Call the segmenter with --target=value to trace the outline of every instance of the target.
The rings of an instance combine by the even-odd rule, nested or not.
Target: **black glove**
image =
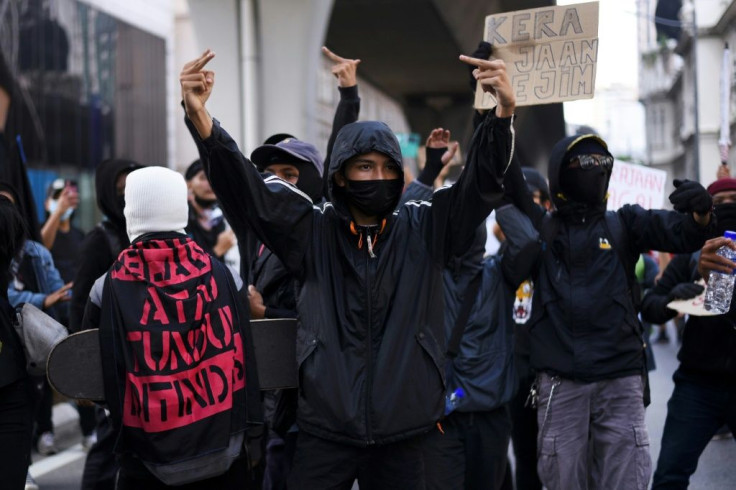
[[[712,210],[712,197],[700,183],[694,181],[674,179],[673,183],[676,189],[670,194],[669,199],[676,211],[687,213],[691,213],[706,214]]]
[[[437,148],[431,148],[427,147],[425,151],[426,154],[425,165],[417,178],[418,181],[426,185],[431,187],[443,168],[442,157],[449,147]]]
[[[470,56],[474,58],[488,60],[491,54],[492,48],[491,44],[485,41],[481,41],[476,49]],[[470,86],[472,91],[475,92],[476,88],[477,81],[473,75],[473,71],[474,71],[476,67],[471,65],[468,65],[470,76]]]
[[[697,296],[703,292],[704,288],[703,286],[695,283],[680,283],[673,287],[670,291],[667,296],[667,302],[675,300],[684,300],[693,298]]]

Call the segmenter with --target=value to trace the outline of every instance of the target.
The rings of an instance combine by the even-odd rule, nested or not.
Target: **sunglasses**
[[[614,159],[612,156],[586,154],[578,156],[570,162],[570,167],[578,167],[584,170],[587,170],[599,166],[607,170],[612,170]]]

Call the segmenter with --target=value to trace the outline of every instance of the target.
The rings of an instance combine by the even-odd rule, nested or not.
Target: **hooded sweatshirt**
[[[560,178],[567,153],[579,136],[572,136],[559,141],[553,149],[549,161],[550,190],[558,211],[546,214],[540,207],[531,207],[536,214],[531,220],[543,229],[541,237],[545,238],[544,226],[554,232],[544,245],[539,268],[533,278],[535,284],[531,317],[528,322],[531,339],[531,364],[534,369],[580,381],[589,382],[643,373],[644,345],[639,323],[629,290],[627,275],[634,271],[626,271],[620,255],[628,257],[627,263],[633,267],[641,253],[650,250],[690,252],[702,247],[708,229],[699,227],[690,214],[661,210],[646,210],[637,205],[626,205],[616,211],[605,211],[606,202],[591,206],[571,201],[561,191]],[[605,214],[620,220],[623,237],[612,237]]]
[[[80,263],[72,290],[72,297],[70,309],[70,323],[68,327],[71,332],[77,332],[81,327],[85,307],[89,293],[96,279],[103,275],[109,269],[118,253],[129,244],[123,211],[124,207],[124,200],[117,195],[116,182],[119,175],[131,172],[143,166],[132,161],[112,159],[104,161],[97,167],[95,177],[97,204],[104,217],[102,222],[87,234],[81,246],[80,256],[85,258]]]
[[[297,421],[300,429],[319,437],[360,446],[388,443],[429,431],[444,411],[444,337],[442,272],[451,255],[460,255],[470,246],[476,228],[481,224],[502,195],[502,176],[510,161],[512,145],[511,119],[498,119],[490,113],[475,134],[465,171],[455,186],[436,192],[432,203],[409,203],[382,218],[379,227],[361,227],[353,222],[342,192],[335,192],[334,176],[351,157],[377,150],[402,165],[398,141],[384,123],[363,122],[346,125],[338,134],[331,158],[328,177],[330,202],[316,208],[303,192],[275,177],[263,178],[238,149],[234,141],[215,120],[210,138],[201,140],[191,122],[187,121],[214,189],[235,231],[253,231],[297,279],[297,351],[300,387]]]
[[[105,396],[112,415],[113,425],[120,435],[117,439],[116,452],[125,456],[136,455],[154,471],[156,466],[188,462],[187,467],[197,466],[190,462],[195,458],[219,451],[226,451],[233,435],[243,433],[246,428],[246,384],[257,384],[257,380],[246,378],[245,327],[244,311],[238,304],[235,285],[226,268],[207,254],[192,240],[177,233],[143,235],[120,254],[107,275],[103,289],[99,327],[105,380]],[[200,479],[204,470],[193,471],[189,478]],[[238,447],[233,456],[241,454]]]

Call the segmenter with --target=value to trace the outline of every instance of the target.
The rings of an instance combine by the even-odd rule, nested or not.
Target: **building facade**
[[[652,166],[668,171],[671,177],[697,179],[706,185],[715,179],[720,160],[718,141],[721,125],[721,107],[724,102],[721,93],[722,63],[725,45],[733,46],[736,41],[736,2],[719,0],[674,0],[638,0],[640,69],[639,74],[639,91],[646,115],[647,161]],[[728,128],[732,140],[736,141],[734,118],[736,114],[736,87],[731,76],[728,116]],[[731,148],[728,161],[730,167],[736,162],[736,152]],[[734,73],[733,56],[730,56],[727,69]]]

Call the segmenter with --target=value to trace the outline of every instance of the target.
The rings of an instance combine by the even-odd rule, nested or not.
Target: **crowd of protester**
[[[407,179],[397,138],[385,123],[359,120],[358,64],[322,48],[332,63],[340,96],[325,156],[313,145],[289,134],[273,134],[247,158],[206,105],[215,85],[211,50],[182,67],[180,81],[185,121],[200,155],[183,173],[117,158],[101,162],[95,170],[96,197],[103,220],[86,235],[72,224],[80,193],[75,182],[58,178],[48,188],[40,242],[32,240],[13,186],[0,181],[0,460],[9,467],[2,477],[7,488],[38,488],[27,471],[32,446],[44,456],[57,451],[51,418],[53,393],[45,379],[26,376],[21,345],[12,327],[13,307],[30,302],[75,332],[99,328],[105,404],[77,403],[84,446],[87,450],[82,489],[217,488],[350,489],[356,480],[365,489],[647,489],[653,477],[645,413],[649,400],[648,371],[653,369],[648,322],[662,325],[678,314],[667,304],[703,293],[697,281],[713,270],[731,273],[736,265],[715,252],[723,245],[736,248],[722,233],[736,228],[736,181],[726,172],[707,188],[694,181],[675,181],[671,210],[646,210],[634,204],[607,211],[607,191],[615,159],[597,134],[578,134],[561,139],[550,152],[547,177],[517,160],[513,127],[516,101],[503,61],[490,58],[490,45],[483,42],[472,56],[461,56],[472,81],[496,97],[496,109],[469,114],[475,126],[459,178],[450,187],[434,185],[459,151],[448,130],[438,127],[427,136],[425,165],[415,180]],[[736,432],[736,313],[686,319],[653,488],[686,488],[706,443],[724,426]],[[297,387],[261,391],[249,320],[296,318]],[[485,258],[486,219],[494,210],[500,250]],[[672,260],[659,271],[650,251]],[[513,473],[507,455],[511,441],[515,458]]]

